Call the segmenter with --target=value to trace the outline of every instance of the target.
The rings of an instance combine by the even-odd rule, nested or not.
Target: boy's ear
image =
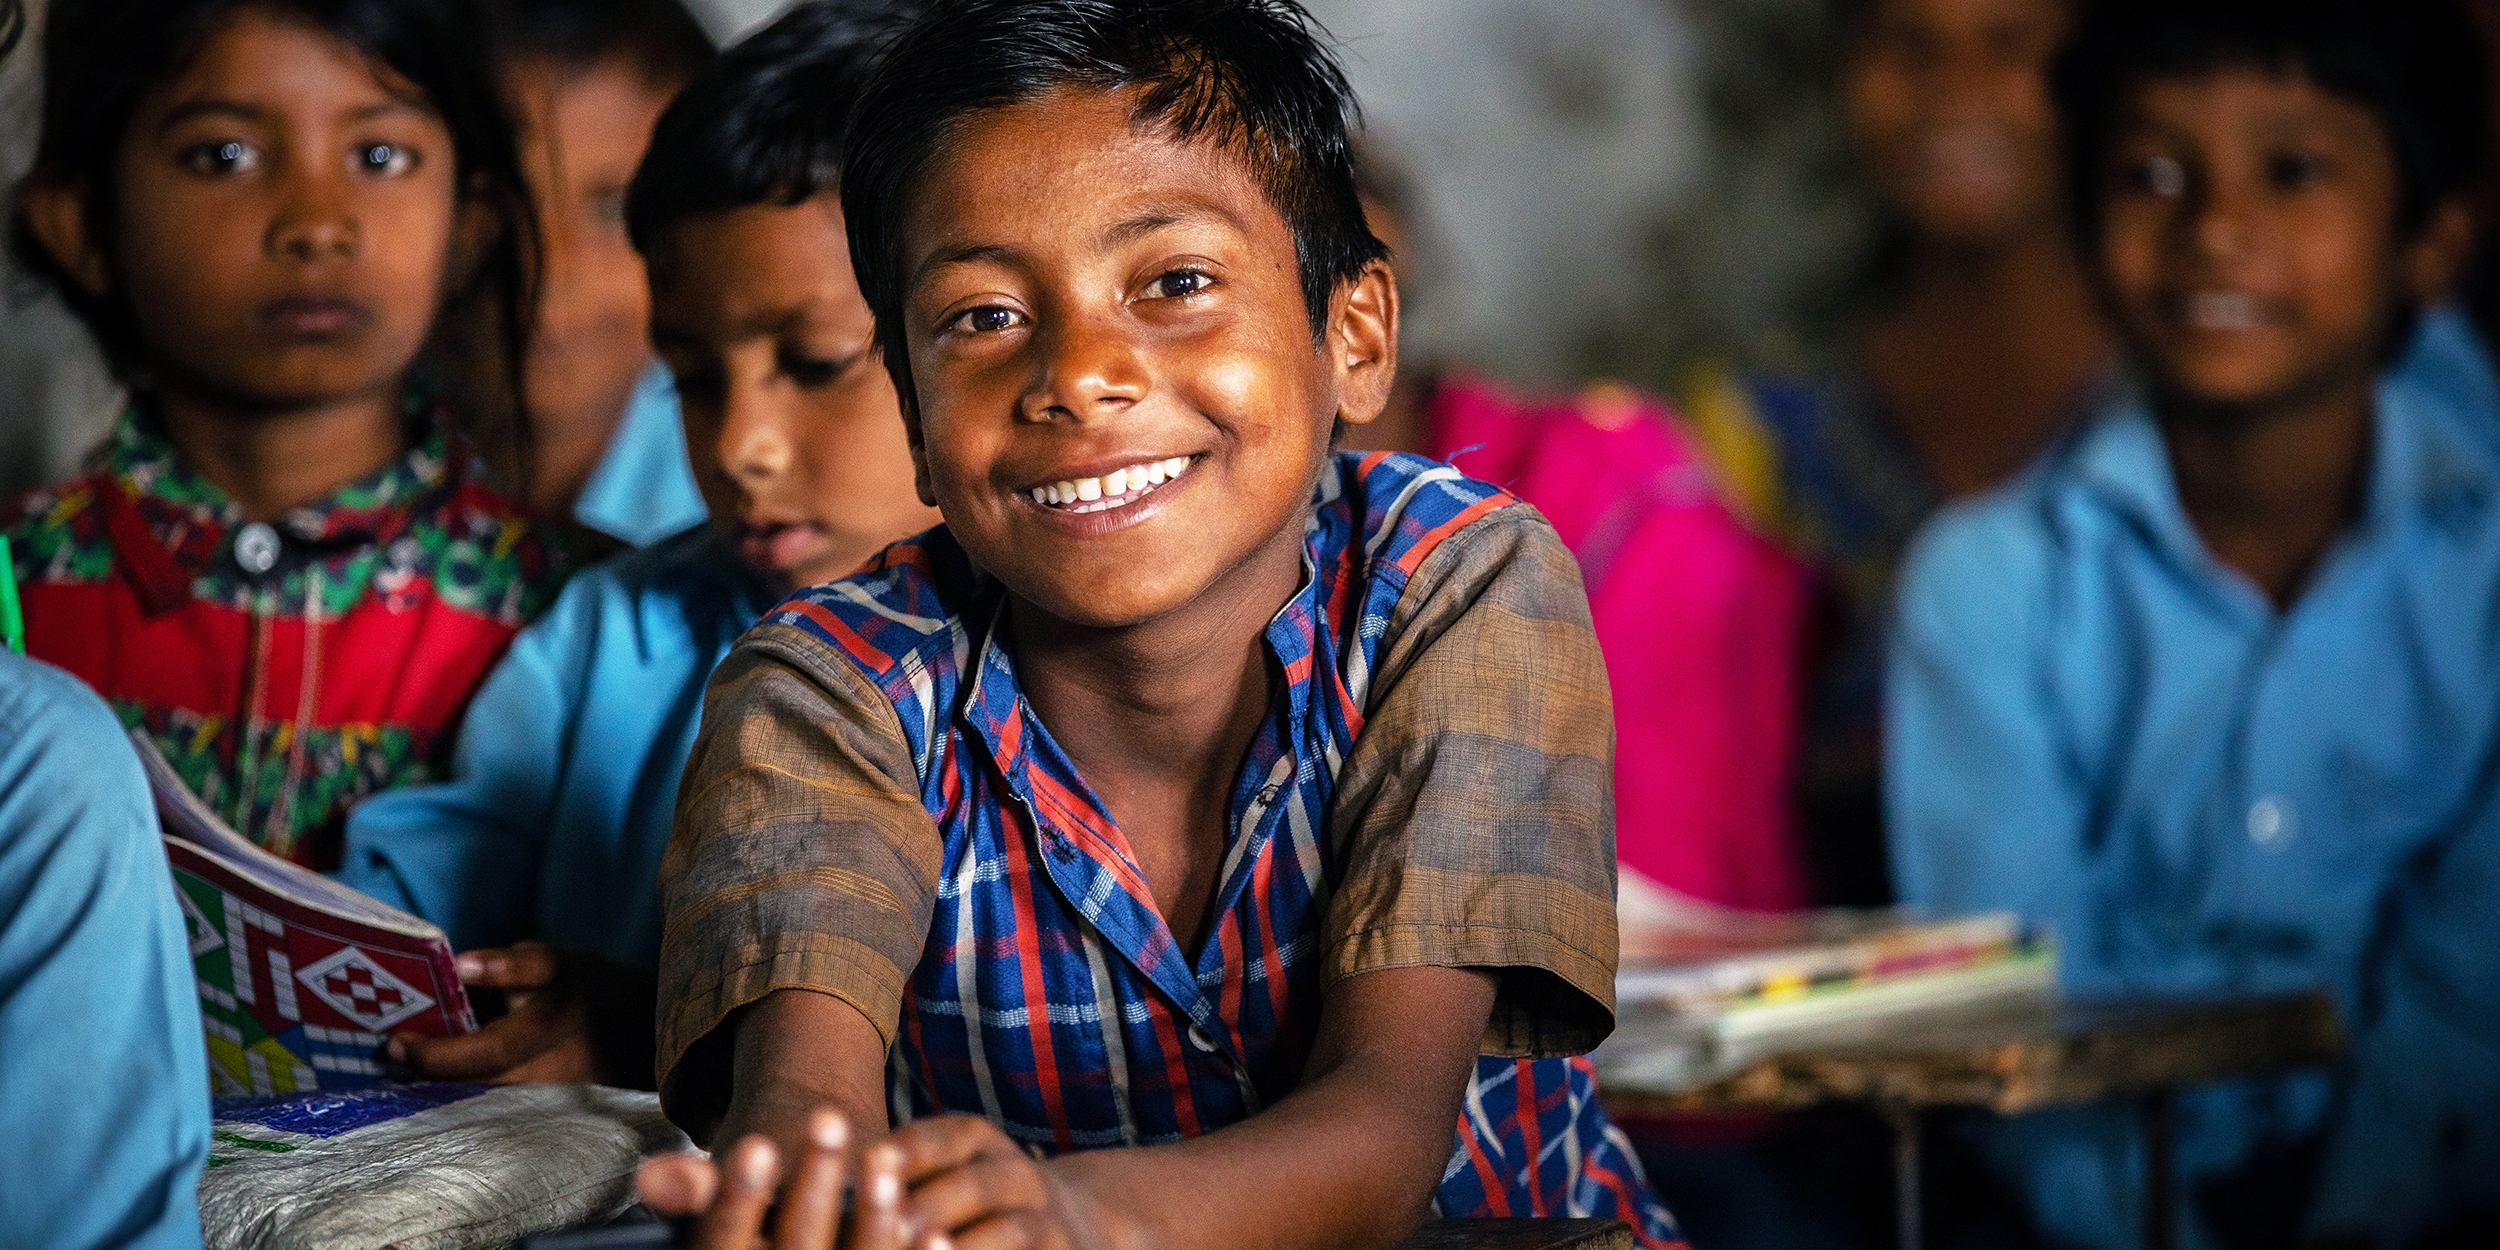
[[[2400,275],[2413,306],[2426,309],[2455,295],[2476,245],[2476,234],[2473,208],[2465,196],[2453,196],[2437,205],[2399,255]]]
[[[101,299],[111,288],[111,273],[101,241],[92,228],[85,185],[38,170],[28,175],[20,189],[19,210],[30,234],[61,272],[69,277],[88,298]]]
[[[1393,271],[1386,261],[1373,261],[1340,291],[1325,347],[1338,374],[1339,405],[1336,418],[1348,424],[1366,424],[1379,417],[1388,404],[1396,369],[1399,321],[1399,298]]]

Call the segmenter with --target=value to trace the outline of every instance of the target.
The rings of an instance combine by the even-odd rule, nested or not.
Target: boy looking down
[[[1888,741],[1895,870],[1904,900],[1948,911],[2014,907],[2059,934],[2066,985],[2076,992],[2205,996],[2332,990],[2355,1042],[2345,1072],[2224,1083],[2187,1092],[2177,1107],[2178,1245],[2295,1245],[2308,1236],[2394,1246],[2500,1200],[2499,814],[2493,790],[2500,736],[2500,461],[2489,434],[2499,416],[2389,369],[2421,309],[2445,292],[2463,257],[2485,113],[2477,44],[2459,12],[2433,0],[2141,0],[2090,9],[2058,80],[2085,251],[2145,387],[2009,488],[1945,514],[1917,543],[1900,596]],[[2094,1108],[1993,1124],[1989,1146],[2057,1244],[2133,1246],[2147,1199],[2140,1123],[2122,1109]]]
[[[892,385],[874,355],[869,311],[852,276],[836,188],[841,135],[875,40],[894,24],[882,0],[809,0],[706,66],[662,117],[629,199],[634,238],[650,262],[654,335],[681,384],[686,435],[711,520],[584,572],[489,676],[463,722],[450,781],[378,795],[350,815],[342,880],[441,924],[461,951],[468,984],[506,991],[515,1009],[470,1036],[401,1039],[402,1059],[426,1077],[585,1080],[646,1087],[651,1083],[652,984],[662,938],[657,873],[710,670],[767,606],[796,587],[843,574],[889,542],[937,521],[910,490],[911,464]]]
[[[1357,201],[1345,142],[1349,90],[1300,10],[1284,0],[963,0],[934,6],[884,54],[854,116],[841,187],[854,260],[910,430],[918,488],[947,524],[768,612],[716,671],[662,874],[659,1073],[670,1115],[724,1149],[725,1169],[674,1158],[646,1171],[645,1195],[667,1211],[708,1206],[706,1245],[746,1246],[795,1144],[779,1244],[826,1244],[852,1143],[894,1134],[866,1151],[847,1246],[1381,1246],[1439,1213],[1625,1217],[1654,1248],[1677,1240],[1577,1057],[1612,1029],[1614,933],[1606,680],[1572,558],[1532,508],[1415,456],[1331,454],[1334,429],[1378,415],[1395,373],[1396,286]]]

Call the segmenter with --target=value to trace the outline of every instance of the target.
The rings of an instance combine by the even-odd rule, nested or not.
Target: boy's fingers
[[[533,941],[520,943],[508,948],[493,948],[463,953],[454,957],[457,970],[465,985],[512,990],[540,989],[552,984],[559,974],[559,964],[552,949],[543,943]]]
[[[995,1217],[944,1238],[932,1238],[925,1245],[924,1250],[1059,1250],[1066,1242],[1031,1214],[1019,1212]]]
[[[977,1116],[951,1115],[915,1121],[896,1130],[890,1140],[905,1152],[905,1176],[915,1184],[936,1173],[957,1168],[985,1156],[1005,1152],[1023,1158],[1022,1151],[990,1122]]]
[[[704,1212],[694,1243],[694,1250],[751,1250],[761,1238],[762,1227],[780,1172],[778,1153],[768,1140],[757,1134],[741,1139],[727,1156],[717,1197]]]
[[[1025,1159],[994,1157],[981,1159],[922,1179],[911,1191],[909,1202],[910,1223],[916,1228],[938,1233],[955,1233],[1016,1211],[1045,1209],[1049,1198],[1038,1166]]]
[[[784,1196],[773,1242],[774,1250],[831,1250],[840,1213],[850,1135],[847,1122],[838,1112],[819,1110],[811,1116],[807,1126],[807,1143]]]
[[[536,1013],[518,1012],[495,1021],[473,1033],[452,1037],[431,1037],[408,1034],[392,1036],[385,1051],[395,1061],[404,1064],[423,1077],[438,1080],[471,1080],[501,1075],[550,1047],[555,1042]]]
[[[870,1148],[863,1157],[857,1185],[851,1238],[845,1243],[844,1250],[905,1250],[910,1245],[906,1225],[906,1184],[904,1178],[905,1157],[903,1151],[889,1141]]]
[[[636,1192],[639,1200],[659,1215],[671,1219],[697,1215],[710,1206],[718,1190],[718,1171],[710,1160],[694,1152],[685,1152],[647,1159],[637,1171]]]

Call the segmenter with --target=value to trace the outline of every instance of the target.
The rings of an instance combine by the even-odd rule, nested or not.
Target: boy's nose
[[[767,480],[788,472],[794,456],[794,440],[790,437],[787,388],[766,383],[733,381],[726,390],[717,449],[721,463],[732,478],[747,482]]]
[[[1022,403],[1025,417],[1032,421],[1072,420],[1080,423],[1116,415],[1141,400],[1149,389],[1147,370],[1121,328],[1093,318],[1071,317],[1043,330],[1044,374]]]
[[[359,251],[362,239],[361,222],[335,197],[303,187],[287,197],[271,223],[265,246],[274,255],[307,261],[331,257],[351,257]]]

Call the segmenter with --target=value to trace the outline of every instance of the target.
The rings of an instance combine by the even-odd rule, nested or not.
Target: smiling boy
[[[1535,511],[1429,460],[1331,454],[1336,425],[1378,415],[1395,371],[1396,287],[1357,202],[1345,143],[1348,88],[1298,8],[1281,0],[967,0],[936,5],[887,51],[854,119],[842,186],[854,260],[906,412],[919,488],[947,525],[769,613],[716,672],[663,874],[660,1069],[669,1113],[728,1152],[725,1177],[690,1163],[645,1177],[656,1202],[680,1210],[719,1196],[707,1237],[742,1245],[774,1181],[776,1149],[800,1142],[783,1244],[828,1237],[850,1123],[872,1138],[851,1245],[1371,1246],[1391,1243],[1428,1212],[1628,1218],[1651,1247],[1676,1238],[1576,1058],[1612,1028],[1610,737],[1604,674],[1571,558]]]
[[[2087,993],[2229,995],[2331,990],[2355,1042],[2344,1072],[2214,1085],[2183,1093],[2178,1106],[2178,1245],[2290,1245],[2309,1235],[2397,1246],[2500,1200],[2500,984],[2493,979],[2500,896],[2500,634],[2500,465],[2488,433],[2500,413],[2462,406],[2391,368],[2421,309],[2447,290],[2467,245],[2466,199],[2482,151],[2483,84],[2470,29],[2452,6],[2313,0],[2149,0],[2093,8],[2058,80],[2086,253],[2145,388],[2005,491],[1949,512],[1918,541],[1900,597],[1887,746],[1896,872],[1905,900],[1945,910],[2014,907],[2058,932],[2067,989]],[[2058,1244],[2130,1245],[2146,1219],[2141,1125],[2121,1110],[2082,1109],[1993,1125],[1990,1148]]]

